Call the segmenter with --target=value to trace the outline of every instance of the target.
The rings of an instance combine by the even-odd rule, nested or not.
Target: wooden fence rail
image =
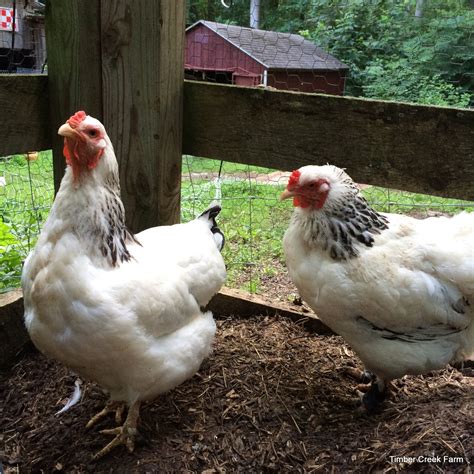
[[[359,182],[398,189],[463,199],[474,200],[474,110],[469,110],[405,104],[352,98],[266,90],[184,81],[184,114],[183,153],[285,170],[290,170],[306,164],[328,162],[345,168]],[[59,123],[51,123],[48,113],[48,76],[5,76],[0,76],[0,110],[8,111],[2,118],[3,138],[0,142],[0,156],[33,150],[51,148],[52,139],[48,131],[57,129]],[[118,147],[119,153],[127,153],[122,147]],[[61,157],[60,166],[65,167]]]
[[[52,125],[49,116],[48,76],[38,75],[20,75],[0,74],[0,125],[2,132],[2,138],[0,142],[0,157],[18,153],[25,153],[29,151],[52,149],[51,129]]]
[[[184,153],[286,170],[291,170],[304,165],[329,163],[345,168],[357,182],[416,192],[474,200],[474,111],[314,94],[308,94],[193,83],[186,83],[184,107]]]

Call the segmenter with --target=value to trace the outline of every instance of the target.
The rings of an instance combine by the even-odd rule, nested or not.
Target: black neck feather
[[[106,186],[103,187],[105,192],[99,209],[95,213],[95,236],[96,236],[101,254],[105,257],[112,266],[116,266],[121,263],[129,261],[132,257],[127,247],[127,243],[138,242],[134,236],[127,228],[125,224],[125,213],[123,204],[120,198],[120,191],[116,189],[116,186]]]
[[[307,216],[306,223],[300,222],[305,227],[303,231],[311,244],[320,246],[329,253],[330,257],[335,260],[345,260],[359,256],[360,246],[372,247],[374,243],[374,235],[379,234],[388,227],[388,219],[371,208],[365,199],[359,193],[341,201],[337,207],[325,206],[324,211],[316,211]]]

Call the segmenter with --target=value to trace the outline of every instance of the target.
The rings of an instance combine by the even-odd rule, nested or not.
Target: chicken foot
[[[375,376],[369,371],[367,369],[361,370],[357,368],[351,367],[345,367],[344,371],[348,375],[361,383],[365,384],[369,384],[370,383],[374,380]]]
[[[125,421],[123,425],[117,428],[101,430],[100,433],[108,435],[115,435],[115,438],[102,449],[92,457],[95,460],[99,459],[110,452],[111,450],[120,445],[125,445],[130,452],[133,452],[135,445],[135,438],[137,431],[137,426],[141,402],[136,400],[130,407]]]
[[[368,414],[372,414],[379,406],[385,399],[387,394],[387,387],[384,381],[378,378],[373,380],[369,389],[362,397],[362,406]]]
[[[460,372],[463,376],[472,377],[474,376],[474,360],[465,360],[450,364],[453,367]]]
[[[124,410],[125,410],[125,402],[119,401],[115,401],[109,400],[103,409],[98,413],[91,418],[86,425],[86,428],[90,428],[103,418],[110,413],[115,413],[115,421],[117,425],[121,423]]]

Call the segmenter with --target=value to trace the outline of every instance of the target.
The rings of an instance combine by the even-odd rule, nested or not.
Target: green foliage
[[[6,184],[0,188],[0,291],[19,286],[21,273],[21,264],[35,244],[37,236],[43,223],[47,216],[52,203],[54,192],[51,151],[40,152],[37,161],[27,161],[24,154],[0,158],[0,174],[5,178]]]
[[[365,69],[366,85],[363,86],[363,93],[365,97],[405,102],[410,102],[445,106],[468,107],[470,100],[470,94],[442,79],[441,75],[436,74],[432,77],[424,75],[417,69],[413,69],[409,61],[403,59],[390,62],[375,62]]]
[[[0,278],[0,291],[3,291],[11,287],[17,286],[19,268],[21,268],[22,256],[18,250],[19,246],[19,242],[12,233],[10,227],[0,219],[0,273],[2,274],[2,278]]]
[[[405,16],[405,2],[373,1],[356,0],[348,2],[339,0],[327,1],[317,0],[321,9],[313,28],[307,31],[306,35],[331,53],[350,66],[350,80],[347,85],[347,93],[356,96],[364,94],[362,87],[365,82],[365,70],[374,58],[381,60],[397,56],[399,52]]]
[[[248,179],[248,173],[254,174],[271,171],[260,168],[226,163],[226,178],[221,185],[223,209],[219,217],[219,225],[227,239],[223,254],[228,266],[227,285],[257,293],[262,278],[270,273],[275,261],[283,262],[281,239],[289,221],[291,210],[285,202],[279,202],[279,196],[285,185],[262,184]],[[215,196],[215,184],[209,178],[194,179],[192,184],[188,181],[182,181],[182,221],[188,221],[196,216],[212,202]],[[206,171],[216,173],[220,163],[213,160],[205,160],[207,164]],[[198,166],[203,164],[200,159],[194,159],[191,163],[196,162]],[[246,173],[242,173],[244,166]]]
[[[250,0],[232,0],[232,7],[228,9],[223,6],[220,0],[188,0],[187,21],[188,24],[192,24],[199,20],[207,20],[242,25],[249,25],[249,20]],[[227,5],[231,3],[231,0],[226,0]]]
[[[465,107],[469,105],[474,89],[472,72],[474,68],[474,50],[472,34],[474,30],[474,11],[469,9],[460,2],[424,2],[431,5],[422,18],[414,18],[414,1],[378,0],[368,2],[359,0],[349,2],[317,0],[319,4],[334,4],[331,10],[322,9],[314,28],[303,32],[351,67],[347,90],[348,94],[391,100]]]
[[[439,75],[443,80],[467,91],[474,92],[474,9],[469,9],[462,10],[427,12],[427,17],[420,22],[418,31],[405,40],[402,46],[402,56],[410,59],[415,68],[425,75]]]

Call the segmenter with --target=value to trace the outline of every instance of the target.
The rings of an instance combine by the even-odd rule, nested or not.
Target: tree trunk
[[[423,15],[423,12],[424,0],[417,0],[416,3],[415,16],[417,19],[421,19]]]
[[[260,26],[260,11],[261,1],[259,0],[251,0],[250,7],[250,27],[258,29]]]

